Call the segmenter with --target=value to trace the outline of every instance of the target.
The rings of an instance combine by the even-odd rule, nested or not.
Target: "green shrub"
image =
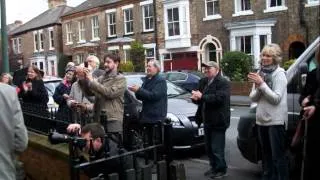
[[[230,80],[235,81],[242,81],[246,80],[247,75],[250,71],[252,68],[252,58],[248,55],[242,52],[236,51],[231,51],[233,52],[229,52],[225,53],[221,61],[221,67],[224,74],[230,78]]]
[[[123,61],[122,60],[119,67],[119,71],[124,72],[133,72],[134,70],[134,66],[132,62],[133,61],[127,61],[126,63]]]
[[[131,44],[130,55],[130,57],[134,66],[135,73],[136,72],[145,72],[145,48],[144,48],[142,43],[137,41],[133,41]]]
[[[283,67],[286,71],[293,63],[294,63],[296,59],[291,59],[289,60],[284,62]]]
[[[58,76],[60,77],[64,77],[65,73],[65,70],[67,63],[72,61],[72,57],[64,55],[65,54],[61,54],[59,55],[58,66]]]

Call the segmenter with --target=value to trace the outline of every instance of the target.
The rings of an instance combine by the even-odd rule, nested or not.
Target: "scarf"
[[[271,90],[273,85],[272,78],[272,74],[278,67],[278,65],[272,64],[273,65],[262,66],[261,68],[261,72],[260,70],[259,74],[263,79],[264,81],[268,86]]]

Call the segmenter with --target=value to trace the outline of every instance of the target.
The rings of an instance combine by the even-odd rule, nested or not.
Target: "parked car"
[[[201,72],[195,71],[167,71],[169,72],[161,73],[161,74],[165,79],[185,89],[190,92],[195,89],[197,89],[199,80],[204,76]]]
[[[203,125],[199,128],[195,121],[195,114],[197,109],[197,105],[193,104],[190,98],[191,94],[185,90],[168,81],[167,82],[168,91],[167,89],[168,101],[168,109],[167,118],[171,120],[173,125],[173,149],[189,149],[198,146],[204,145],[204,134]],[[142,106],[142,102],[136,99],[135,95],[130,91],[126,91],[125,96],[124,123],[128,123],[139,120],[139,114],[141,111]],[[125,74],[128,86],[135,84],[142,85],[143,81],[144,74]]]
[[[300,56],[289,68],[286,72],[287,79],[288,83],[287,87],[288,121],[288,130],[287,128],[288,143],[290,142],[294,134],[296,127],[297,121],[299,120],[300,110],[300,106],[299,101],[300,93],[305,81],[307,71],[312,71],[316,66],[315,53],[316,49],[319,45],[320,39],[320,35]],[[257,140],[257,134],[255,126],[255,113],[256,103],[251,103],[250,111],[246,114],[240,117],[238,128],[238,134],[237,141],[238,147],[243,157],[250,161],[250,162],[257,163],[261,160],[261,153],[258,141]]]

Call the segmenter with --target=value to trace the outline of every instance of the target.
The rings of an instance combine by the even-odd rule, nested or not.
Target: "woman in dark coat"
[[[36,66],[32,65],[28,67],[28,69],[27,76],[25,81],[23,82],[19,88],[20,92],[19,93],[19,97],[22,98],[23,103],[33,104],[31,105],[34,107],[38,107],[37,105],[43,109],[47,109],[47,104],[49,100],[47,91],[44,85],[44,84],[40,70],[36,67]]]
[[[66,69],[66,73],[63,81],[56,87],[53,97],[54,101],[59,105],[58,113],[57,111],[56,118],[59,120],[67,121],[71,120],[71,113],[70,109],[67,105],[67,99],[69,99],[69,96],[72,84],[74,83],[76,79],[75,76],[75,67],[71,67]]]
[[[308,126],[307,141],[306,154],[307,156],[305,162],[304,175],[304,179],[310,180],[314,180],[319,179],[319,167],[318,165],[320,161],[320,146],[316,144],[319,142],[320,122],[320,66],[319,68],[320,62],[320,46],[319,46],[316,53],[317,64],[317,68],[308,74],[306,84],[300,99],[302,100],[301,105],[304,111],[303,117],[307,120]]]

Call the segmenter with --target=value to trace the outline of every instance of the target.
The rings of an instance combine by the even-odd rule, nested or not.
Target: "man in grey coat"
[[[14,88],[6,84],[0,83],[0,125],[1,123],[0,130],[0,178],[8,180],[16,180],[15,158],[17,154],[23,152],[27,148],[28,140],[27,130],[25,126],[23,117],[19,101],[16,92]]]

